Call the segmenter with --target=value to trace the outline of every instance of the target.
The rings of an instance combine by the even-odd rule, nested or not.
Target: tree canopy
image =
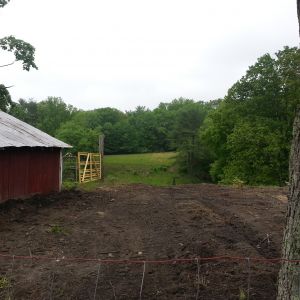
[[[296,108],[300,101],[300,80],[299,76],[300,54],[298,49],[285,47],[282,51],[278,51],[274,57],[268,54],[260,57],[256,63],[250,67],[245,75],[229,89],[228,93],[217,109],[210,113],[200,134],[201,138],[209,148],[214,157],[211,164],[210,173],[214,181],[232,182],[236,177],[250,184],[282,184],[287,180],[288,172],[288,160],[290,145],[292,137],[292,125]]]
[[[9,36],[0,39],[0,46],[3,50],[8,51],[13,53],[16,61],[21,61],[23,66],[23,70],[29,71],[31,67],[32,68],[38,69],[34,61],[35,59],[35,48],[30,44],[20,39],[18,39],[13,36]]]

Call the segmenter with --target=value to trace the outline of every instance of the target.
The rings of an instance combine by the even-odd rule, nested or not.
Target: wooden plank
[[[84,168],[84,171],[82,177],[82,181],[84,181],[85,177],[85,175],[88,163],[90,155],[91,154],[88,154],[86,160],[86,164]]]
[[[103,169],[102,160],[103,162],[104,152],[104,144],[105,136],[104,134],[99,136],[99,158],[100,164],[99,179],[102,179]]]
[[[90,157],[90,178],[92,181],[92,174],[93,170],[92,165],[92,159],[93,155],[91,152]]]

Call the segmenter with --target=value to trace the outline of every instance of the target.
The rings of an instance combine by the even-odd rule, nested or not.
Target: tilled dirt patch
[[[25,260],[0,258],[0,299],[139,299],[141,294],[143,299],[196,299],[198,294],[198,299],[240,299],[249,292],[251,299],[275,299],[278,265],[226,260],[210,261],[195,260],[185,263],[151,264],[143,265],[143,260],[160,260],[220,256],[231,256],[267,258],[279,257],[286,203],[286,190],[278,188],[235,188],[204,184],[160,188],[140,185],[125,186],[112,189],[99,189],[94,192],[70,191],[24,201],[12,201],[0,206],[0,249],[2,254],[55,257],[57,261],[31,259]],[[118,263],[100,264],[94,261],[65,261],[64,257],[134,260],[142,261],[140,264]],[[142,281],[145,266],[143,286]]]

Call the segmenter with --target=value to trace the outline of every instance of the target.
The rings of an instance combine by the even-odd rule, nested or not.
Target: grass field
[[[108,155],[104,157],[104,180],[100,182],[93,182],[85,184],[85,188],[92,189],[97,185],[116,185],[123,184],[140,183],[158,186],[165,186],[175,184],[194,183],[198,182],[195,179],[185,174],[180,174],[175,164],[176,152],[169,152],[167,153],[153,153],[139,154],[117,155]]]

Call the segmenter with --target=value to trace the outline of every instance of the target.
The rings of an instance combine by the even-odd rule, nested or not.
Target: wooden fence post
[[[105,135],[103,134],[99,136],[99,147],[100,163],[100,178],[103,179],[104,177],[103,166],[104,150],[104,141]]]

